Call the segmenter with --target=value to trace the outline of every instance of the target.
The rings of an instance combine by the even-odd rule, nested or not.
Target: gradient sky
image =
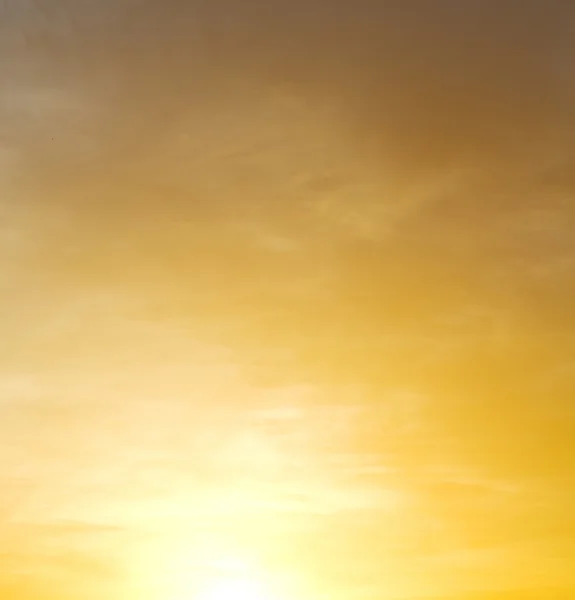
[[[111,598],[121,600],[233,600],[225,594],[205,592],[215,582],[268,582],[269,594],[244,593],[234,600],[566,600],[575,597],[575,75],[575,3],[562,0],[0,0],[0,596],[22,600]]]

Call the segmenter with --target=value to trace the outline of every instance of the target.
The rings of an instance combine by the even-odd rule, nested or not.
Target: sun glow
[[[266,584],[264,577],[254,573],[244,573],[217,572],[199,577],[200,581],[186,582],[182,579],[178,582],[171,582],[176,585],[169,586],[174,593],[170,595],[171,600],[279,600],[278,595],[273,593]]]
[[[190,549],[184,542],[167,544],[157,544],[144,561],[140,555],[139,565],[133,574],[136,588],[133,598],[151,600],[167,599],[172,600],[285,600],[285,594],[279,592],[269,569],[252,556],[248,556],[236,549],[232,550],[220,540],[208,539],[203,541],[200,548]]]
[[[208,583],[204,589],[200,590],[197,596],[197,600],[274,600],[264,587],[260,581],[246,577],[236,576],[232,576],[216,580]]]
[[[196,600],[280,600],[270,590],[265,579],[263,570],[250,561],[244,560],[231,556],[221,556],[216,560],[211,561],[210,570],[206,575],[196,595]]]

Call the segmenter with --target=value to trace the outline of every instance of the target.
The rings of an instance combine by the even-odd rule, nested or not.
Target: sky
[[[17,600],[93,599],[150,600],[567,600],[575,595],[575,475],[575,312],[572,299],[575,292],[575,4],[562,0],[129,0],[0,0],[0,595]]]

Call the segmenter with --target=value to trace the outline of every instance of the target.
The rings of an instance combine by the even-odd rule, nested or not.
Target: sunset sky
[[[575,598],[575,44],[575,1],[551,0],[0,0],[0,599],[27,600],[569,600]]]

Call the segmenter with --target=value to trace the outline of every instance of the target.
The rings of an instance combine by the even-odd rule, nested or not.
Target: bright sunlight
[[[197,600],[275,600],[265,589],[260,581],[250,579],[246,577],[233,576],[210,582],[205,589],[201,590],[198,595]]]

